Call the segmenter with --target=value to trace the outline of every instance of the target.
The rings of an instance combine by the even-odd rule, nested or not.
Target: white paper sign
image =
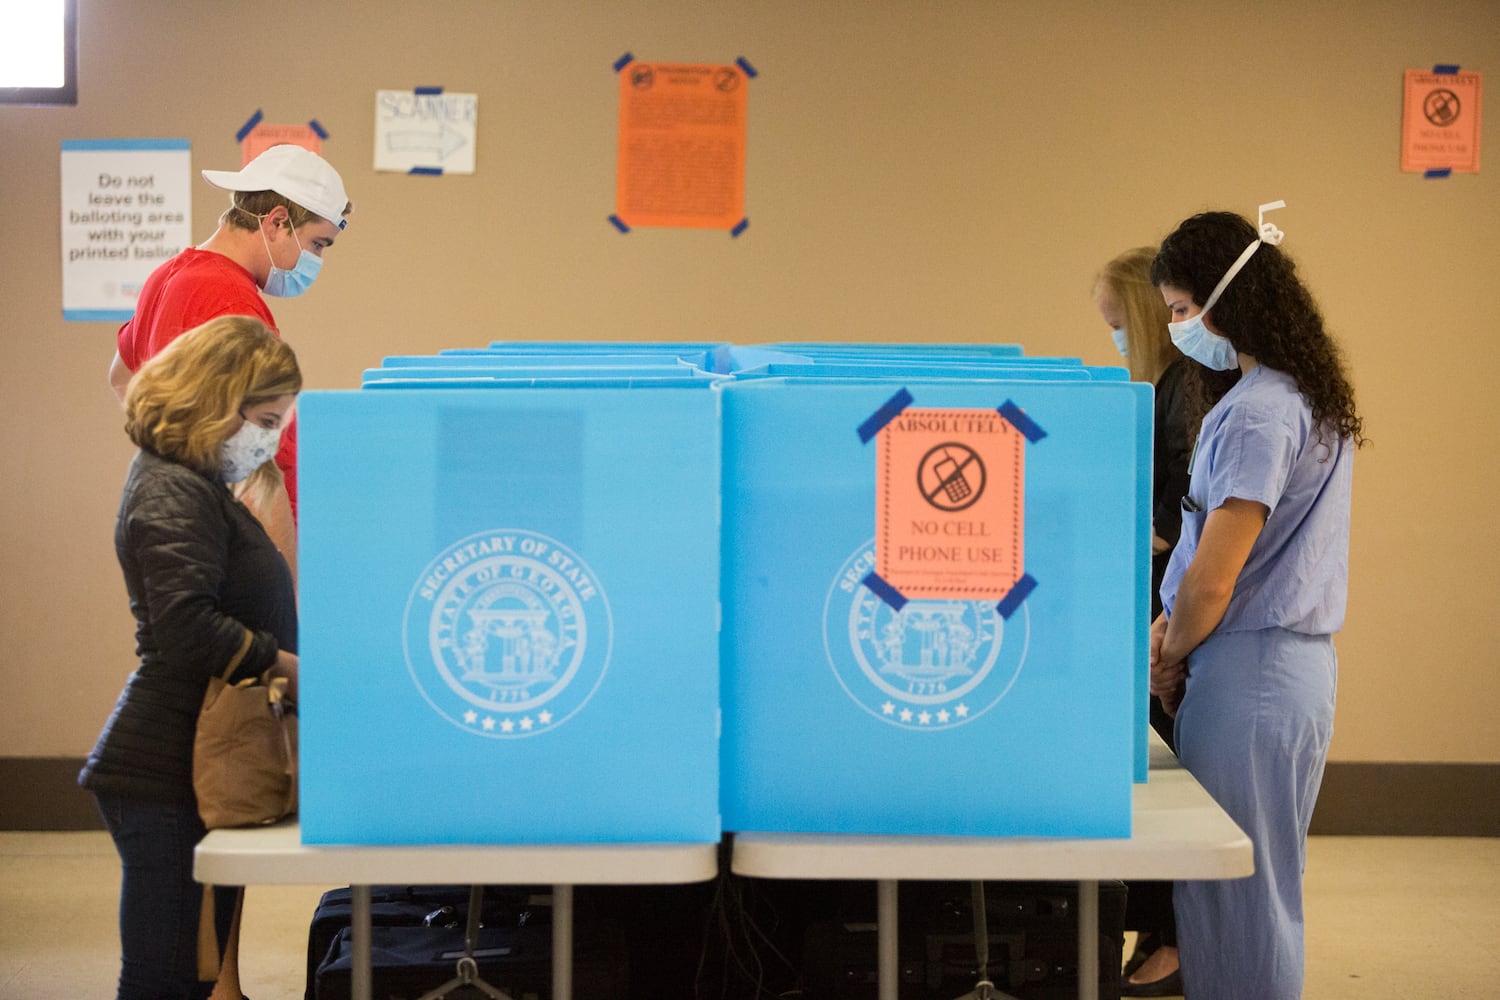
[[[61,227],[63,315],[65,320],[123,322],[131,317],[143,282],[156,267],[188,246],[191,240],[190,149],[188,139],[63,140],[61,155]]]
[[[477,124],[477,94],[446,93],[435,89],[412,91],[377,90],[374,163],[375,170],[411,173],[474,173]]]

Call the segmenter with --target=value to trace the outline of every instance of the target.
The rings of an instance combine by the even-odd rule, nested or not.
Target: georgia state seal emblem
[[[845,561],[828,592],[823,618],[824,644],[829,663],[841,687],[865,712],[902,729],[929,731],[959,726],[984,714],[1006,695],[1021,671],[1029,641],[1029,615],[1024,604],[1008,620],[1001,617],[994,600],[910,600],[897,611],[862,583],[877,563],[873,539]]]
[[[598,579],[579,556],[552,538],[524,530],[499,529],[468,536],[439,553],[423,570],[408,599],[403,628],[406,662],[412,679],[427,702],[449,722],[477,735],[496,738],[519,738],[554,730],[580,711],[600,685],[608,666],[612,642],[612,622],[608,602]]]

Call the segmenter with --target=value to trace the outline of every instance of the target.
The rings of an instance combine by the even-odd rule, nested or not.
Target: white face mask
[[[262,465],[273,458],[278,450],[282,427],[266,428],[247,420],[222,446],[221,457],[221,477],[226,484],[234,484],[244,481]]]
[[[1218,300],[1231,281],[1248,262],[1262,244],[1279,245],[1285,234],[1273,224],[1264,221],[1265,211],[1286,207],[1283,200],[1258,206],[1258,238],[1245,249],[1220,280],[1198,314],[1185,320],[1169,323],[1168,328],[1173,343],[1185,355],[1213,370],[1229,370],[1238,366],[1238,356],[1232,344],[1225,338],[1207,329],[1203,318]]]
[[[1120,355],[1124,358],[1128,359],[1128,341],[1127,330],[1124,328],[1114,328],[1111,332],[1112,339]]]

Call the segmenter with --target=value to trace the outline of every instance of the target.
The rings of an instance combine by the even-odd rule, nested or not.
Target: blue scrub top
[[[1182,531],[1160,588],[1163,605],[1170,616],[1183,574],[1195,554],[1206,515],[1232,497],[1264,503],[1271,512],[1237,580],[1228,607],[1216,633],[1278,627],[1305,634],[1332,634],[1342,627],[1345,614],[1352,475],[1353,443],[1326,430],[1320,442],[1310,407],[1289,375],[1262,365],[1252,369],[1205,415],[1192,462],[1188,502],[1184,503]]]

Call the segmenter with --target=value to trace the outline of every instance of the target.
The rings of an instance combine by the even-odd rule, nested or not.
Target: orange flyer
[[[1025,436],[995,409],[906,409],[879,430],[876,463],[876,574],[908,599],[998,600],[1006,595],[1023,575]]]
[[[620,105],[616,205],[616,216],[629,226],[648,226],[732,229],[744,219],[744,170],[748,78],[739,66],[631,63],[620,70]]]
[[[1401,171],[1412,172],[1447,169],[1455,173],[1476,173],[1480,170],[1481,74],[1477,72],[1438,73],[1419,70],[1406,70],[1404,76],[1404,93],[1401,158]]]
[[[256,125],[245,137],[242,143],[242,166],[248,163],[262,152],[276,145],[287,144],[297,145],[321,155],[321,137],[310,125],[278,124],[260,124]]]

